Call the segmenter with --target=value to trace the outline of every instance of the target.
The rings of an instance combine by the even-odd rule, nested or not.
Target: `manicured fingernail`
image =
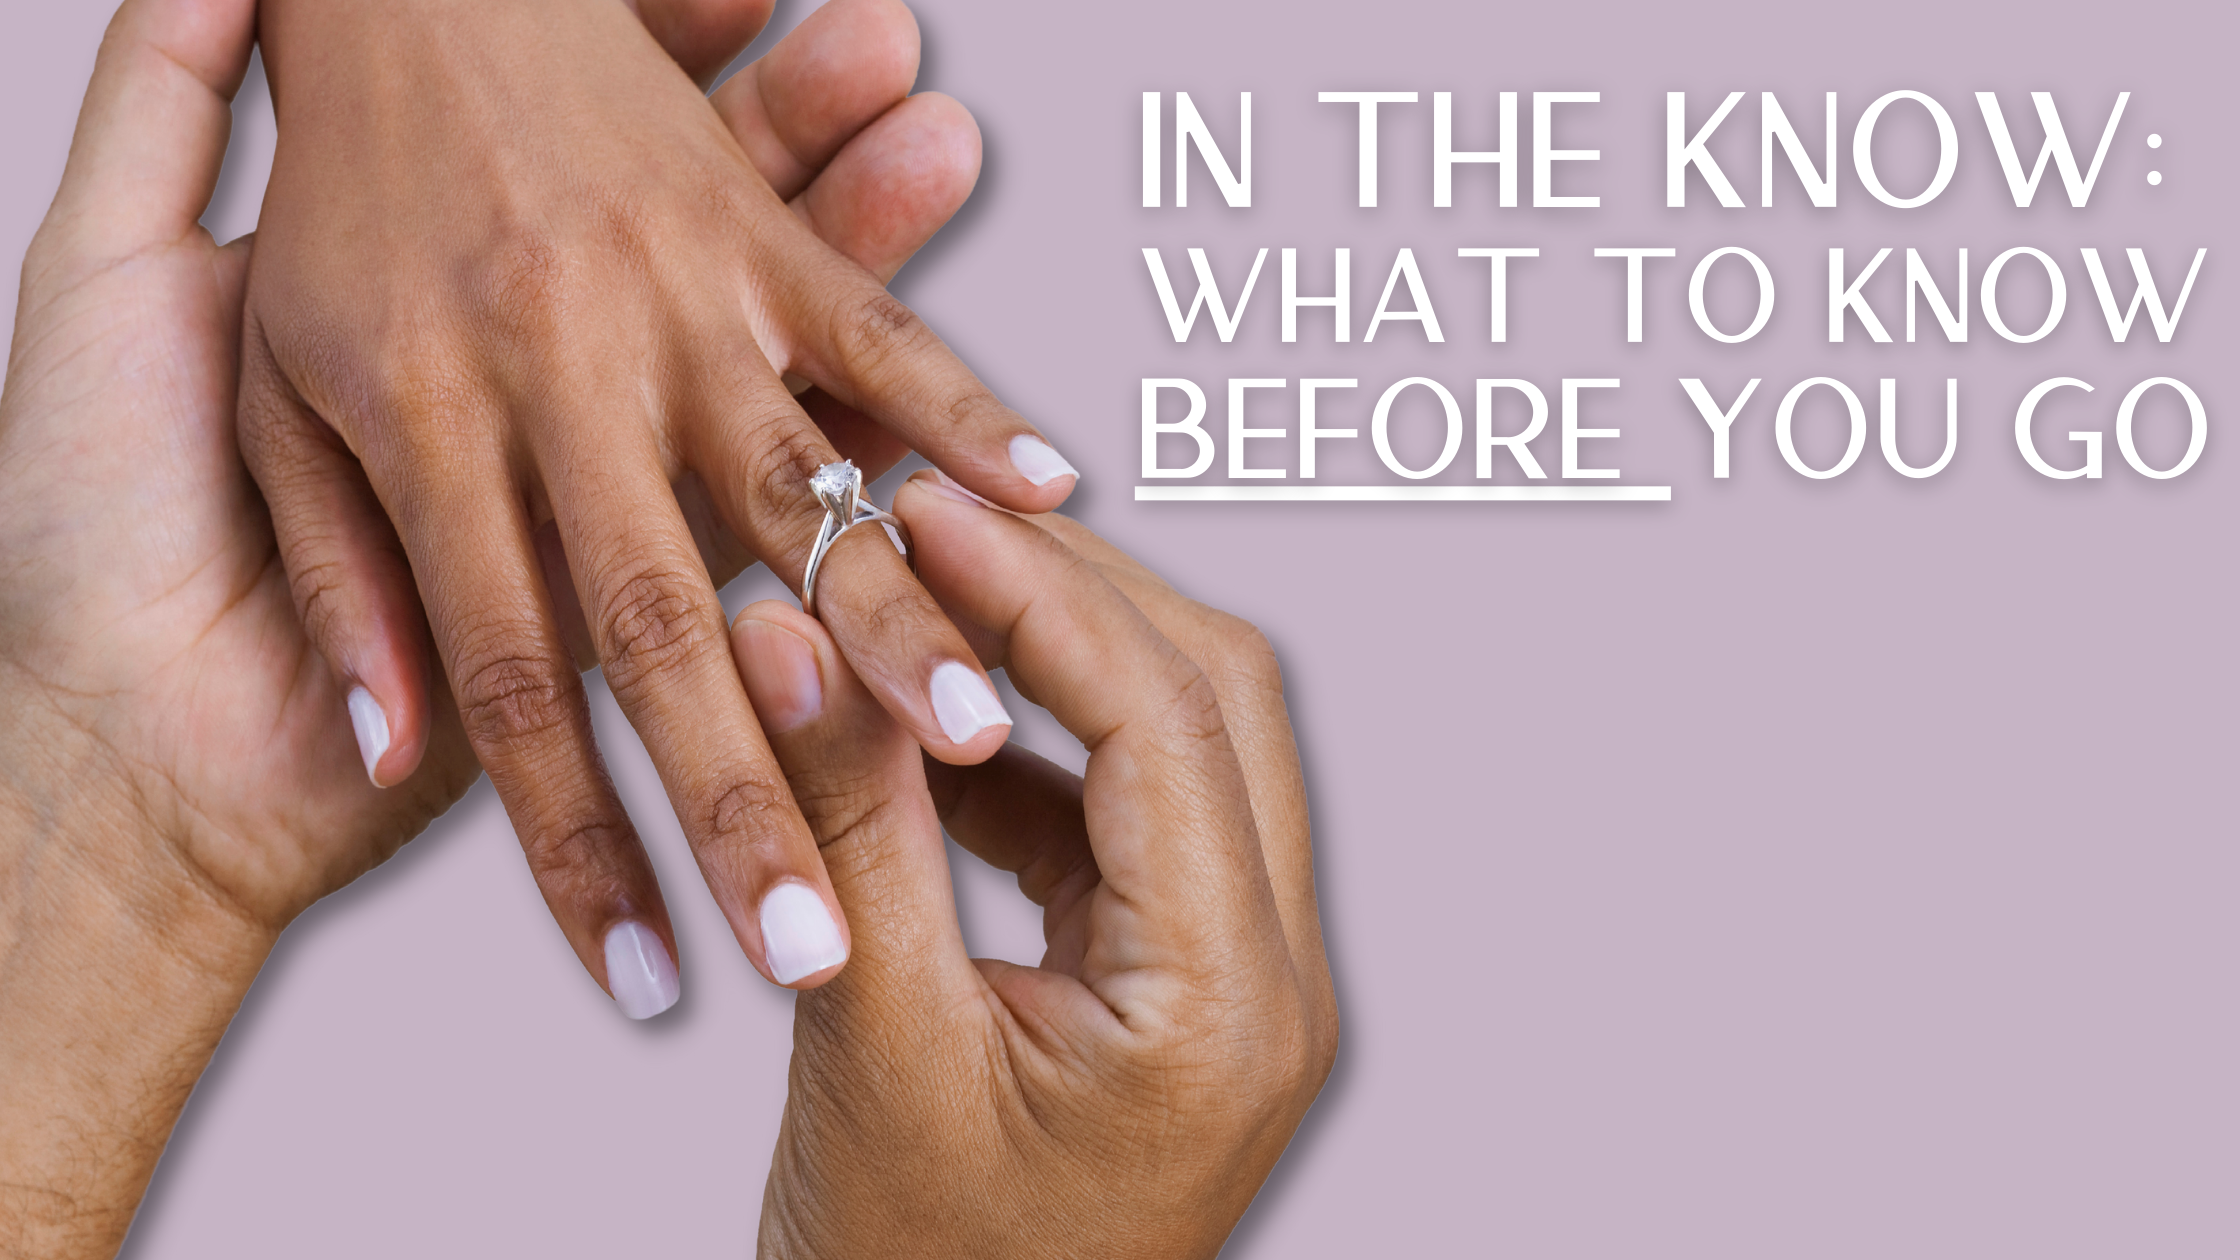
[[[930,477],[919,479],[929,489],[959,501],[992,508],[993,504],[963,486],[938,469],[933,469]]]
[[[1011,725],[1012,721],[989,682],[977,671],[959,662],[951,661],[939,665],[932,674],[930,692],[935,715],[945,735],[955,744],[964,744],[981,731],[996,725]]]
[[[767,965],[778,984],[788,984],[847,961],[848,951],[822,897],[805,884],[788,882],[777,885],[764,896],[759,913]]]
[[[626,920],[611,926],[604,943],[608,983],[616,1004],[626,1017],[638,1021],[660,1014],[675,1004],[680,994],[677,969],[661,939],[648,925],[632,920]]]
[[[1058,478],[1068,476],[1078,477],[1078,471],[1051,447],[1040,439],[1031,435],[1021,434],[1013,438],[1009,445],[1009,454],[1016,470],[1034,485],[1045,485]]]
[[[744,673],[750,700],[766,731],[782,734],[812,720],[821,712],[821,683],[815,649],[800,636],[780,626],[750,617],[742,621],[743,649],[751,663]]]
[[[377,787],[382,787],[377,772],[378,764],[390,747],[391,737],[387,719],[378,702],[364,686],[352,687],[347,698],[347,705],[356,738],[369,780]]]

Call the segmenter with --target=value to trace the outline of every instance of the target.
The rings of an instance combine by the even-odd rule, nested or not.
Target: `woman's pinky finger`
[[[312,644],[333,670],[346,707],[335,716],[352,727],[369,780],[382,789],[401,783],[417,771],[429,736],[429,640],[412,573],[394,529],[358,462],[329,427],[298,400],[252,330],[245,342],[239,400],[239,440],[243,455],[267,502],[299,617]]]

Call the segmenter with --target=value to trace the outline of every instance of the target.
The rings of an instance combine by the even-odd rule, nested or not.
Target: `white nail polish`
[[[765,895],[759,911],[766,961],[777,983],[788,984],[846,961],[848,954],[837,926],[820,895],[804,884],[788,882],[777,885]]]
[[[1063,476],[1079,476],[1078,471],[1047,443],[1031,435],[1021,434],[1013,438],[1009,445],[1009,454],[1016,470],[1034,485],[1041,486]]]
[[[935,715],[945,735],[955,744],[965,744],[981,731],[996,725],[1011,725],[1012,721],[992,687],[981,674],[960,662],[950,661],[938,666],[932,674],[929,691]]]
[[[678,1001],[680,989],[676,967],[661,939],[649,926],[631,919],[611,926],[604,943],[608,984],[620,1012],[632,1020],[643,1020],[666,1011]]]
[[[391,737],[387,719],[378,702],[364,686],[358,686],[349,691],[347,705],[356,738],[369,780],[377,787],[381,786],[375,770],[390,746]]]

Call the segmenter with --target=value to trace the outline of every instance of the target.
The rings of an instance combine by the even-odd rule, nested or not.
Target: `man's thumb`
[[[230,101],[245,73],[255,34],[255,0],[125,0],[108,27],[81,112],[63,180],[43,231],[61,237],[51,242],[78,256],[119,257],[182,239],[197,223],[212,194],[230,132]]]

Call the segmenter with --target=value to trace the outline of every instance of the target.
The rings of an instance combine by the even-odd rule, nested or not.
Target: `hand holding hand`
[[[313,645],[359,702],[379,783],[409,776],[432,720],[423,611],[470,743],[505,803],[554,915],[594,976],[616,931],[649,932],[674,949],[655,875],[598,757],[567,628],[579,607],[607,684],[649,749],[708,884],[751,962],[779,984],[817,984],[847,956],[845,922],[730,662],[705,540],[726,531],[797,587],[822,515],[807,480],[839,454],[780,382],[797,373],[1000,502],[1033,510],[1055,506],[1074,478],[1022,418],[1001,405],[862,264],[816,239],[838,209],[812,185],[791,210],[755,166],[794,186],[848,135],[923,124],[940,101],[897,103],[915,70],[915,27],[896,0],[832,4],[808,21],[846,30],[849,55],[886,54],[871,76],[814,73],[822,91],[798,95],[746,74],[710,102],[613,0],[265,0],[260,26],[280,121],[278,151],[248,285],[240,411],[242,448],[270,505],[280,550]],[[857,531],[836,544],[820,583],[819,612],[885,708],[938,757],[976,762],[1001,744],[1008,724],[960,635],[876,531]],[[765,120],[766,137],[742,146],[723,117]],[[688,505],[711,509],[696,531]]]
[[[249,240],[220,248],[199,225],[228,136],[228,101],[247,67],[255,15],[251,1],[128,0],[109,28],[56,203],[28,254],[0,421],[0,875],[0,1254],[70,1257],[113,1254],[180,1107],[280,929],[307,905],[384,859],[459,795],[477,771],[456,719],[437,712],[418,772],[387,792],[368,784],[335,678],[302,630],[263,506],[234,446],[235,357]],[[796,213],[871,272],[890,275],[962,202],[977,160],[971,120],[952,101],[918,99],[871,115],[731,113],[730,123],[754,152],[806,155],[770,171],[794,192]],[[815,102],[828,75],[902,95],[831,22],[810,25],[738,78],[784,100]],[[751,30],[680,17],[717,4],[646,0],[688,64],[722,63]],[[893,454],[876,443],[852,453],[875,461]],[[846,434],[847,413],[822,405]]]
[[[1020,520],[922,474],[897,499],[919,546],[919,574],[1026,695],[1047,708],[1091,750],[1083,780],[1011,746],[980,767],[931,763],[853,675],[821,626],[780,602],[750,606],[732,629],[741,672],[857,932],[849,970],[798,1002],[790,1098],[765,1199],[761,1254],[776,1257],[1182,1257],[1214,1255],[1276,1160],[1328,1073],[1336,1043],[1336,1012],[1316,914],[1304,794],[1272,653],[1251,626],[1186,599],[1083,528],[1058,516]],[[941,842],[943,823],[961,845],[1018,876],[1022,892],[1044,907],[1048,952],[1040,969],[964,956]]]

